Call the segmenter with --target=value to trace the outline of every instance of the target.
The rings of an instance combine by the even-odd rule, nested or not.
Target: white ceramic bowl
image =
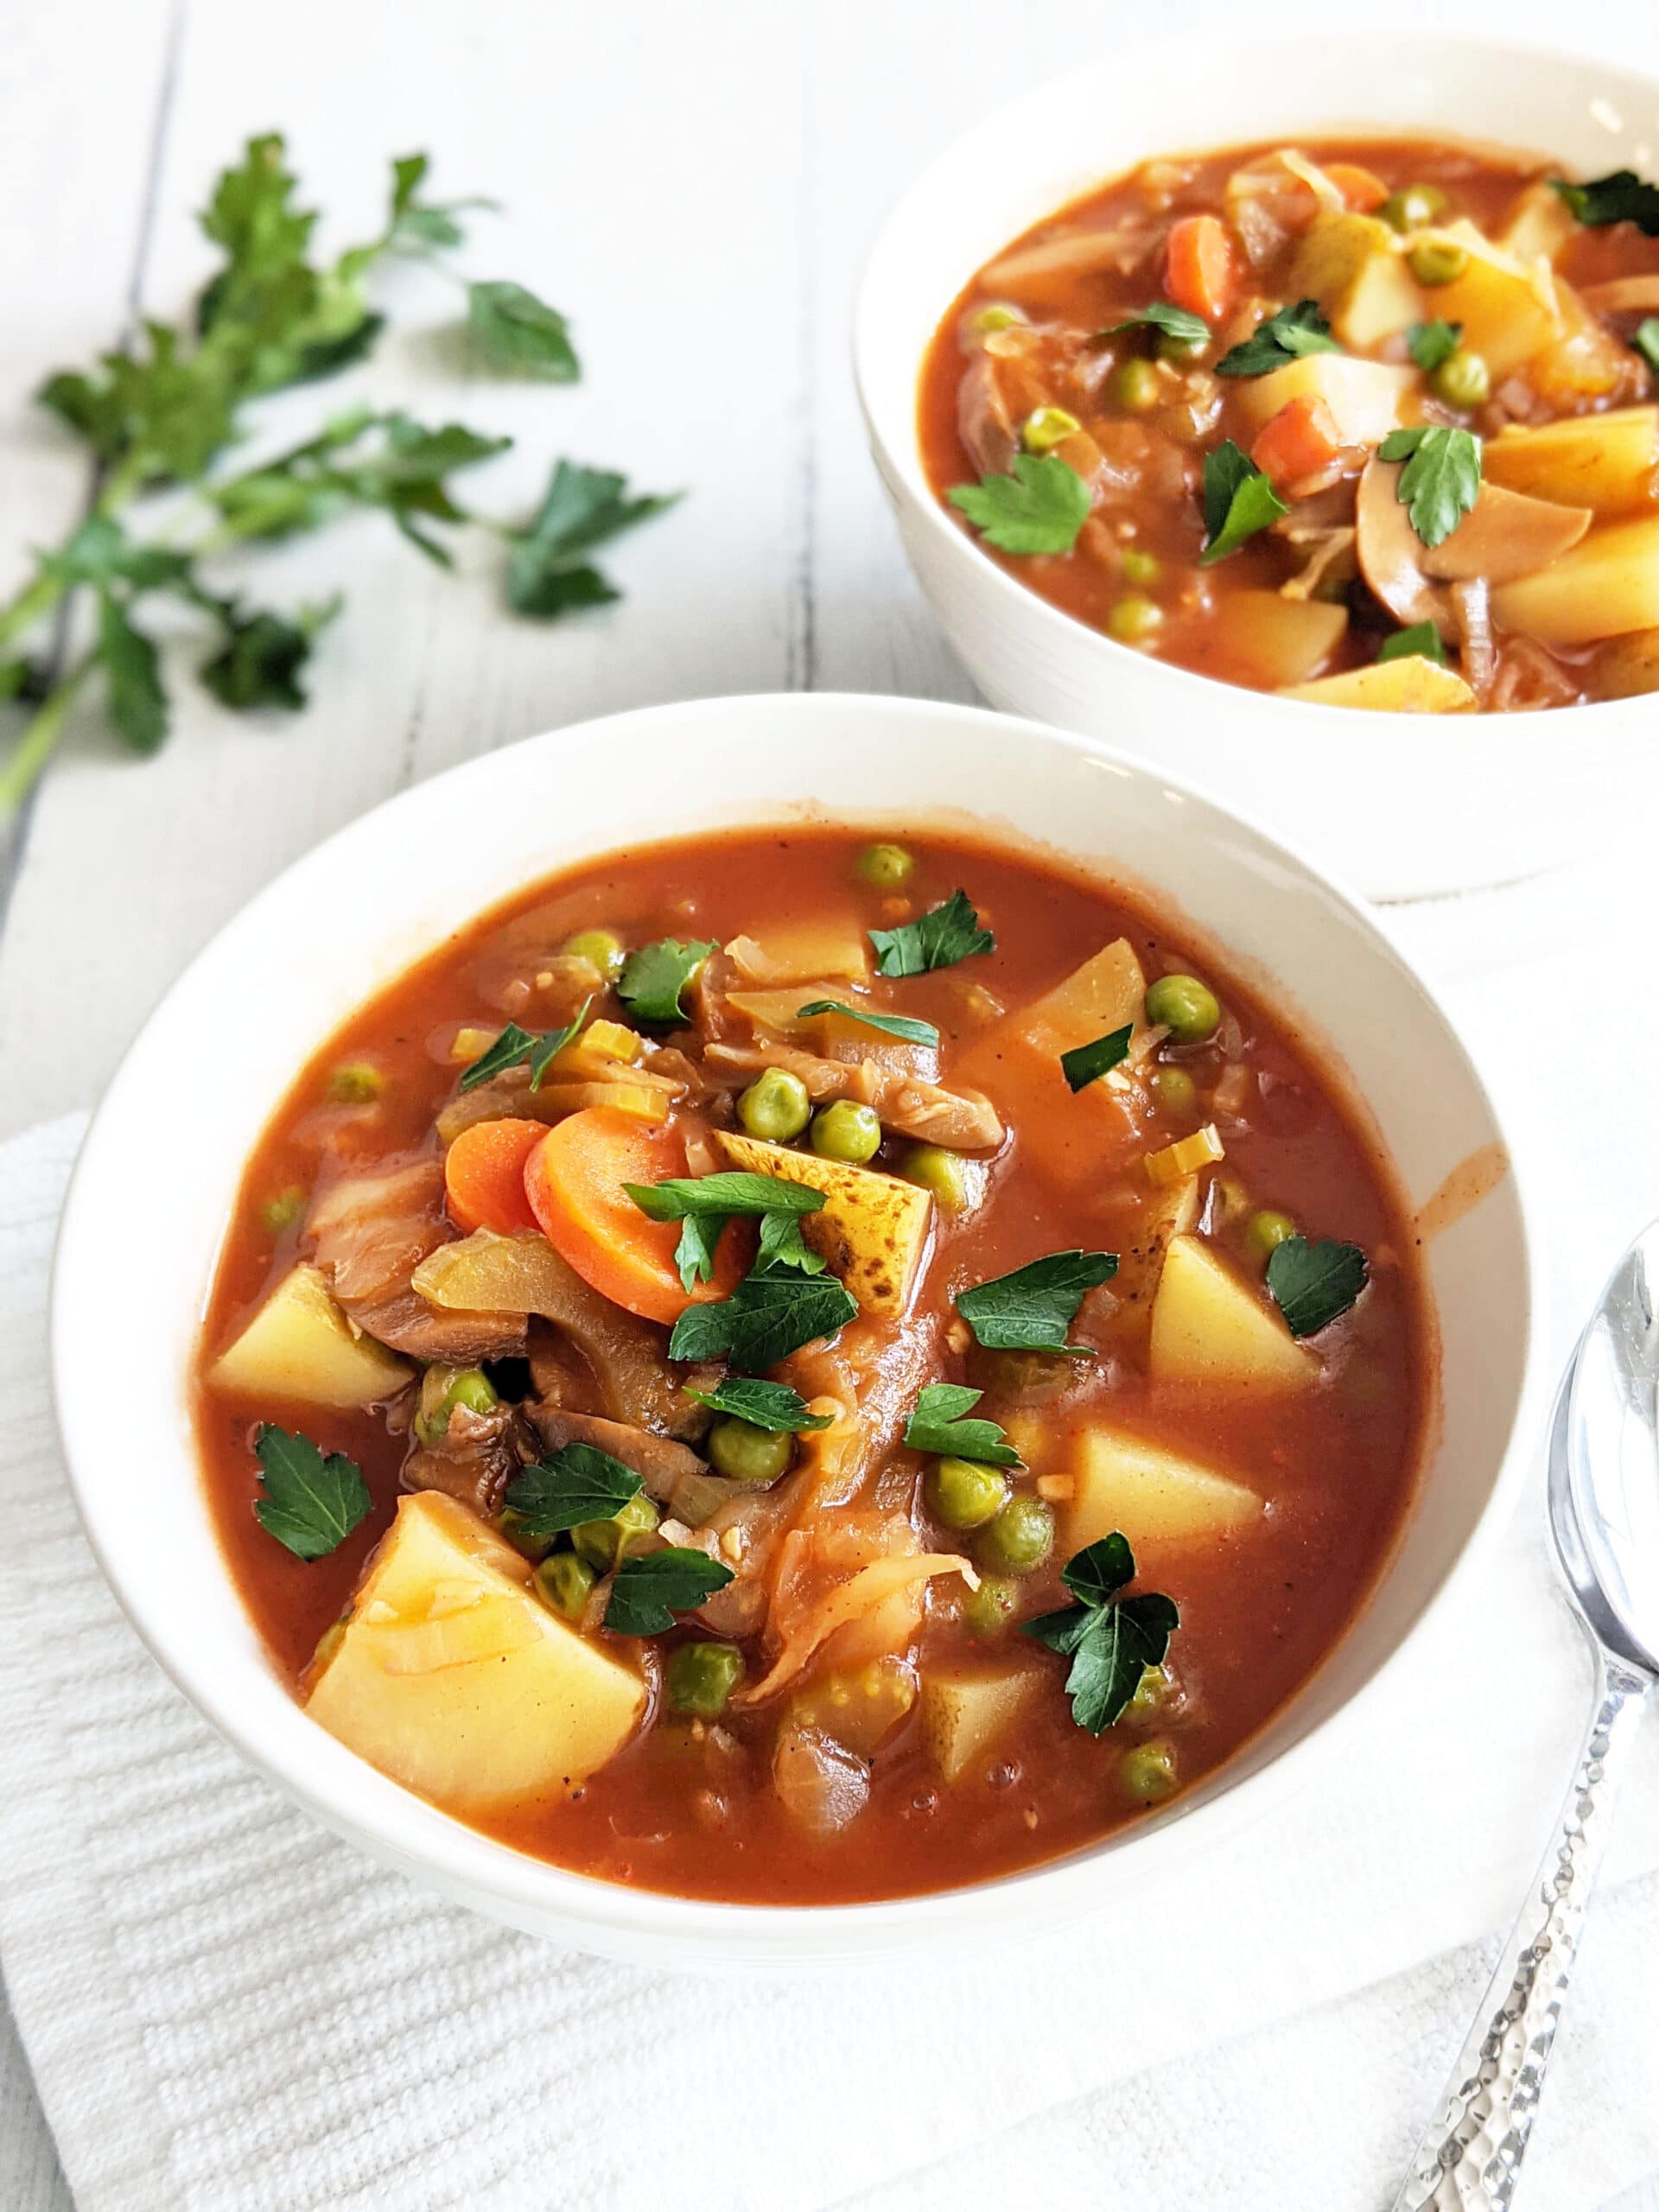
[[[1280,137],[1293,141],[1329,132],[1482,139],[1538,151],[1591,175],[1625,164],[1652,173],[1659,144],[1659,83],[1620,67],[1492,41],[1440,36],[1411,32],[1265,41],[1253,31],[1204,41],[1203,68],[1192,68],[1191,46],[1129,47],[1031,93],[962,137],[906,194],[883,229],[865,273],[855,315],[854,359],[870,442],[917,576],[975,680],[992,703],[1125,745],[1260,813],[1377,896],[1407,895],[1509,880],[1555,863],[1659,798],[1659,702],[1649,699],[1491,718],[1386,715],[1292,702],[1214,682],[1122,646],[1052,607],[988,556],[929,489],[918,452],[917,395],[921,360],[941,316],[977,268],[1032,224],[1147,156]]]
[[[1507,1179],[1428,1255],[1444,1341],[1443,1423],[1418,1508],[1388,1575],[1338,1653],[1294,1703],[1234,1762],[1156,1820],[1052,1868],[924,1899],[808,1910],[741,1908],[636,1892],[559,1871],[455,1823],[363,1764],[303,1714],[269,1663],[221,1560],[199,1476],[188,1414],[188,1377],[200,1317],[245,1160],[297,1068],[357,1004],[486,906],[575,859],[676,833],[801,814],[916,823],[942,813],[941,802],[1151,887],[1281,989],[1349,1070],[1415,1204],[1459,1162],[1503,1133],[1451,1024],[1375,920],[1306,862],[1205,798],[1084,739],[957,707],[887,699],[791,695],[662,707],[547,734],[474,761],[379,807],[289,870],[219,935],[155,1013],[118,1071],[87,1136],[66,1205],[54,1281],[50,1351],[54,1393],[72,1483],[100,1563],[141,1634],[180,1687],[248,1758],[334,1828],[381,1859],[493,1916],[589,1947],[655,1961],[817,1961],[1022,1932],[1086,1911],[1206,1847],[1307,1770],[1350,1701],[1391,1657],[1495,1516],[1522,1434],[1538,1319],[1529,1241],[1516,1184]]]

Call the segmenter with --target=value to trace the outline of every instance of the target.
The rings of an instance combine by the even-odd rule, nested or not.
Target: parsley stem
[[[64,594],[63,580],[43,569],[4,607],[0,608],[0,648],[8,645],[50,613]]]
[[[10,818],[20,808],[48,763],[61,735],[73,700],[95,663],[96,654],[90,653],[56,682],[24,729],[0,772],[0,822]]]

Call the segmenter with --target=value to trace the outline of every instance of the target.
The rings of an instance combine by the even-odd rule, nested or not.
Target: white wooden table
[[[140,309],[175,315],[207,260],[191,219],[213,175],[252,133],[280,127],[333,243],[373,233],[391,155],[432,151],[436,196],[491,194],[505,213],[474,221],[468,271],[524,280],[571,315],[587,375],[574,391],[494,382],[468,368],[448,340],[454,297],[424,271],[394,271],[383,288],[400,333],[373,366],[331,388],[270,403],[260,435],[278,445],[359,391],[422,415],[512,431],[518,446],[468,487],[495,514],[521,513],[558,454],[627,470],[645,489],[688,488],[683,507],[620,545],[609,566],[628,595],[617,607],[545,628],[510,618],[486,550],[442,578],[372,515],[222,575],[283,607],[344,588],[348,606],[323,645],[303,717],[251,723],[215,708],[176,655],[175,732],[160,758],[135,764],[89,718],[75,728],[0,869],[0,1135],[94,1098],[150,1004],[219,924],[279,868],[334,828],[416,778],[550,725],[671,696],[808,687],[971,696],[907,575],[862,447],[847,362],[849,303],[862,252],[897,190],[969,119],[1154,16],[1112,0],[286,0],[279,9],[233,0],[10,0],[0,24],[0,593],[21,576],[22,548],[55,540],[86,502],[87,474],[69,444],[25,397],[52,367],[87,361]],[[70,2202],[19,2051],[0,2007],[0,2207],[57,2212]],[[1659,37],[1646,0],[1620,0],[1565,28],[1554,0],[1466,0],[1458,16],[1543,38],[1571,34],[1655,64]],[[1204,26],[1236,20],[1226,0],[1185,0],[1199,67]],[[1392,0],[1402,32],[1445,17],[1435,0]],[[200,1067],[181,1071],[181,1096],[212,1080],[210,1039]],[[1286,0],[1275,21],[1320,22],[1312,0]],[[1625,2198],[1619,2212],[1659,2212],[1657,2190]]]

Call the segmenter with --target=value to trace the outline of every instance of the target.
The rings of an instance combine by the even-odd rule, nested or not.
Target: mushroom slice
[[[1444,587],[1431,582],[1423,567],[1427,552],[1396,493],[1403,463],[1384,462],[1374,455],[1361,475],[1356,505],[1356,550],[1360,569],[1371,592],[1403,627],[1432,620],[1444,639],[1455,637],[1456,626],[1449,596]]]
[[[1473,509],[1439,546],[1421,549],[1421,567],[1430,578],[1459,582],[1481,578],[1494,585],[1534,573],[1580,543],[1593,519],[1590,508],[1557,504],[1484,482]]]
[[[1659,273],[1649,273],[1611,280],[1580,287],[1579,296],[1583,303],[1599,314],[1629,313],[1659,314]]]

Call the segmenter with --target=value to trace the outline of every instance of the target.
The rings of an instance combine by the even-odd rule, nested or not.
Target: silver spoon
[[[1592,1886],[1645,1703],[1659,1675],[1659,1221],[1635,1241],[1610,1280],[1557,1394],[1549,1444],[1548,1511],[1558,1561],[1594,1656],[1596,1704],[1576,1773],[1535,1882],[1497,1964],[1477,2020],[1456,2061],[1443,2101],[1421,2141],[1393,2212],[1505,2212],[1513,2202]]]

